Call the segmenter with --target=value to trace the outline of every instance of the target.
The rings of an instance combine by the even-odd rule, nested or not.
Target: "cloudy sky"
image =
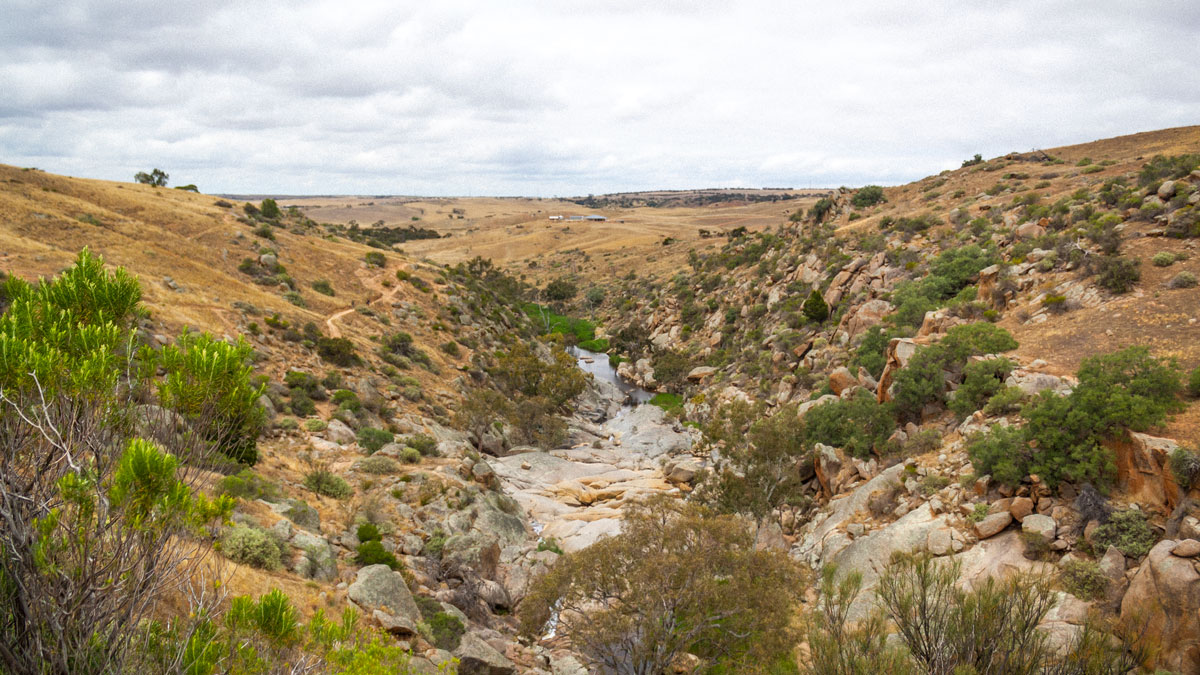
[[[860,2],[609,0],[536,2],[431,0],[421,2],[329,1],[0,0],[0,162],[81,176],[129,181],[135,171],[159,167],[171,173],[171,184],[195,183],[205,192],[302,194],[571,195],[655,188],[861,185],[909,181],[953,166],[977,152],[990,156],[1200,122],[1200,2],[1116,1]]]

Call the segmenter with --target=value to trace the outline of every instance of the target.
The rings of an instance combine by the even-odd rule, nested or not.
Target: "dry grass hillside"
[[[722,202],[707,206],[608,208],[593,209],[565,200],[544,199],[460,198],[432,199],[346,197],[289,199],[286,204],[298,206],[311,218],[320,222],[367,225],[382,221],[389,227],[412,225],[434,228],[446,238],[409,241],[402,246],[407,255],[452,265],[479,256],[541,282],[570,272],[622,276],[632,271],[652,276],[669,276],[687,263],[687,250],[715,248],[719,240],[701,238],[702,229],[717,236],[740,226],[756,232],[779,223],[795,210],[809,208],[816,199],[811,198],[761,203]],[[550,215],[579,216],[591,214],[605,215],[606,222],[549,221]]]

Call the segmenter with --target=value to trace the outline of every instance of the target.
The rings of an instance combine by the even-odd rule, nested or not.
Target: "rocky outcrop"
[[[1194,559],[1171,555],[1180,543],[1172,540],[1163,540],[1154,546],[1132,580],[1121,605],[1121,618],[1140,627],[1152,642],[1161,646],[1157,666],[1177,672],[1200,672],[1200,574]]]
[[[881,376],[878,381],[877,396],[879,402],[883,403],[891,400],[890,388],[896,372],[904,368],[915,353],[919,345],[916,341],[906,338],[893,338],[888,344],[885,354],[885,365]]]
[[[863,333],[873,326],[880,324],[885,316],[893,311],[894,307],[887,301],[880,299],[875,299],[863,303],[845,322],[845,331],[850,339]]]
[[[352,429],[340,420],[334,419],[328,422],[328,425],[324,432],[325,438],[329,441],[341,445],[347,445],[356,442],[356,434]]]
[[[593,442],[567,449],[523,453],[490,461],[501,485],[515,498],[544,538],[554,538],[565,552],[583,549],[599,538],[619,533],[622,509],[629,503],[657,493],[678,494],[679,484],[690,480],[705,464],[691,455],[693,431],[665,418],[663,410],[654,405],[640,405],[593,429]]]
[[[421,615],[409,591],[402,575],[385,565],[378,564],[364,567],[359,570],[356,581],[348,587],[348,597],[357,605],[365,609],[373,610],[373,614],[388,631],[397,635],[416,635],[416,625],[421,619]]]
[[[1118,439],[1107,443],[1115,452],[1119,485],[1128,495],[1131,500],[1143,506],[1165,513],[1175,508],[1180,498],[1180,492],[1169,466],[1169,454],[1178,446],[1175,441],[1134,432],[1130,432],[1128,440]]]
[[[463,675],[511,675],[516,672],[516,668],[512,661],[474,633],[468,633],[463,637],[459,646],[454,652],[454,656],[459,659],[458,674]]]

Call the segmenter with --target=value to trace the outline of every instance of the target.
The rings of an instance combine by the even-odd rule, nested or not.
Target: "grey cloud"
[[[0,40],[0,161],[121,180],[150,165],[162,166],[183,180],[213,191],[585,194],[613,190],[698,186],[728,181],[776,185],[896,183],[933,173],[977,152],[992,155],[1198,121],[1200,83],[1191,53],[1200,29],[1200,7],[1165,2],[1076,4],[1011,0],[976,6],[944,0],[908,6],[884,1],[808,6],[770,2],[636,2],[617,0],[587,3],[358,2],[351,12],[340,2],[113,2],[69,0],[53,4],[8,0]]]

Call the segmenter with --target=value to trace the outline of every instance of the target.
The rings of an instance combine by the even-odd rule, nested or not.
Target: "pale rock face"
[[[1121,604],[1121,619],[1128,621],[1136,620],[1147,636],[1162,646],[1157,666],[1177,672],[1200,672],[1200,573],[1191,559],[1171,555],[1179,544],[1172,540],[1163,540],[1154,546],[1133,578]]]
[[[460,661],[458,671],[461,675],[508,675],[516,673],[516,668],[510,660],[474,633],[467,633],[463,637],[459,647],[455,650],[454,654]]]
[[[394,634],[416,634],[416,622],[421,621],[421,615],[401,574],[392,570],[386,565],[379,564],[365,567],[359,570],[356,581],[348,587],[348,596],[353,602],[363,608],[378,610],[389,619],[385,628]]]
[[[340,420],[334,419],[329,422],[324,434],[327,440],[340,445],[346,445],[356,442],[356,436],[353,430]]]

